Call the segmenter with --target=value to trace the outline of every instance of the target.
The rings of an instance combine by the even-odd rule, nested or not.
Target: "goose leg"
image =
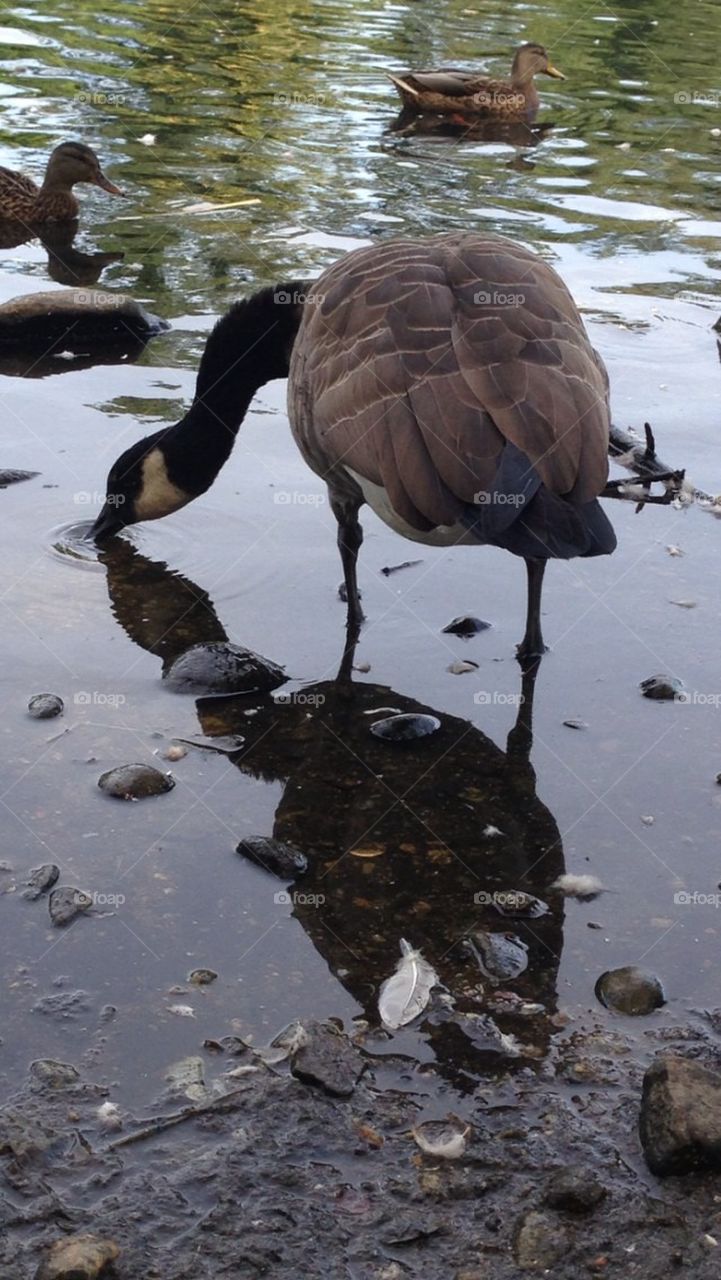
[[[347,631],[357,633],[364,618],[358,590],[356,569],[358,552],[363,540],[363,531],[358,519],[359,503],[350,504],[346,501],[331,498],[332,509],[338,523],[338,546],[342,563],[347,601]]]
[[[517,649],[518,660],[523,663],[538,659],[546,652],[541,629],[541,603],[543,579],[546,565],[546,559],[527,557],[525,561],[527,570],[528,585],[526,631],[523,640]]]

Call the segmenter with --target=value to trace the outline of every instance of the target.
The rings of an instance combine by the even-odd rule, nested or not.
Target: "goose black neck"
[[[163,435],[162,448],[175,474],[191,492],[204,492],[231,453],[237,433],[256,391],[268,381],[288,376],[291,352],[301,319],[303,300],[309,284],[304,281],[291,281],[267,288],[234,305],[215,326],[208,339],[200,364],[193,403],[184,418]]]

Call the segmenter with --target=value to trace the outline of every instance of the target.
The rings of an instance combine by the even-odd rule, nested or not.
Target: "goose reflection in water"
[[[476,726],[379,684],[343,679],[321,681],[277,696],[250,694],[198,698],[195,709],[207,739],[240,733],[245,742],[230,758],[242,773],[284,786],[269,835],[299,847],[308,856],[309,870],[297,886],[292,912],[328,966],[375,1026],[378,1021],[378,991],[399,962],[399,939],[405,937],[432,964],[452,1000],[434,998],[418,1025],[440,1065],[458,1084],[495,1071],[526,1067],[546,1054],[553,1031],[558,967],[562,948],[563,898],[549,887],[564,870],[561,837],[554,817],[537,796],[535,774],[530,761],[536,666],[524,671],[515,723],[503,751]],[[228,638],[207,594],[194,583],[144,556],[125,539],[114,539],[111,549],[101,551],[113,612],[132,640],[168,664],[192,644]],[[514,935],[528,950],[525,972],[495,981],[483,974],[464,940],[479,932]],[[388,743],[369,731],[384,709],[437,716],[442,725],[436,733],[408,744]],[[514,890],[545,900],[549,908],[537,917],[513,914]],[[503,916],[497,905],[511,902],[511,913]]]

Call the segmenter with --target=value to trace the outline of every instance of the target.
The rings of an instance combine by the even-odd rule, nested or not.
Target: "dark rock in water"
[[[188,980],[191,984],[200,986],[209,985],[217,979],[218,975],[215,971],[205,968],[198,968],[190,972],[188,976]]]
[[[96,1280],[110,1263],[120,1256],[120,1248],[115,1242],[88,1234],[66,1236],[51,1246],[45,1258],[35,1274],[35,1280]]]
[[[49,1089],[61,1089],[77,1083],[80,1078],[80,1072],[72,1065],[48,1059],[44,1060],[34,1060],[30,1066],[30,1074],[34,1081]]]
[[[59,868],[53,864],[45,864],[31,870],[27,882],[28,887],[22,892],[22,897],[28,900],[35,900],[54,886],[59,877]]]
[[[590,1213],[607,1195],[607,1190],[591,1171],[579,1166],[571,1166],[566,1168],[562,1168],[553,1173],[546,1186],[543,1198],[545,1203],[550,1207],[578,1214]]]
[[[287,681],[287,677],[281,667],[252,651],[225,641],[194,644],[174,661],[163,674],[164,685],[177,692],[195,694],[226,694],[252,692],[269,692]]]
[[[659,674],[641,681],[639,686],[644,697],[659,700],[673,700],[680,699],[684,688],[683,682],[675,677]]]
[[[441,727],[441,722],[437,717],[430,715],[409,713],[394,715],[378,720],[371,724],[370,730],[373,735],[385,741],[400,743],[408,743],[433,734]]]
[[[511,934],[478,930],[467,940],[467,944],[477,962],[482,973],[494,983],[513,980],[525,971],[528,965],[528,946],[519,938]]]
[[[243,839],[238,844],[236,852],[263,869],[284,880],[292,880],[306,873],[308,864],[307,858],[300,850],[288,844],[268,837],[257,836]]]
[[[115,341],[126,343],[129,336],[148,338],[169,329],[168,323],[146,311],[143,306],[127,295],[92,289],[69,289],[34,293],[11,299],[0,306],[0,346],[15,344],[26,346],[41,345],[46,348],[53,343],[71,339],[73,345],[106,345]]]
[[[567,1254],[570,1243],[568,1231],[549,1215],[532,1209],[517,1221],[514,1237],[514,1253],[519,1267],[523,1270],[548,1270]]]
[[[691,1060],[671,1055],[654,1060],[644,1076],[639,1126],[642,1146],[647,1164],[654,1174],[661,1177],[706,1169],[721,1170],[721,1075]]]
[[[232,1035],[227,1035],[216,1039],[207,1039],[203,1041],[203,1048],[209,1051],[219,1053],[224,1052],[230,1056],[239,1057],[248,1051],[248,1046],[240,1037]]]
[[[4,470],[0,469],[0,489],[10,485],[37,477],[41,473],[34,471],[25,471],[8,469]]]
[[[665,1004],[666,1000],[660,981],[653,975],[633,966],[629,966],[604,972],[598,979],[595,985],[595,993],[599,1001],[607,1008],[620,1013],[634,1016],[647,1014]]]
[[[491,624],[475,617],[467,615],[463,615],[454,619],[442,629],[442,633],[454,634],[464,638],[468,638],[484,630],[489,629]]]
[[[347,1097],[352,1094],[364,1067],[363,1057],[347,1037],[331,1023],[311,1023],[304,1025],[305,1041],[295,1052],[291,1061],[291,1071],[294,1076],[306,1083],[320,1087],[333,1096]]]
[[[162,772],[151,766],[136,763],[117,767],[102,774],[98,781],[98,786],[108,795],[125,800],[135,800],[159,795],[168,792],[176,785],[171,775]]]
[[[536,918],[548,914],[550,910],[549,906],[543,901],[521,890],[504,890],[493,892],[492,897],[492,904],[499,914],[511,918]]]
[[[31,717],[39,719],[53,718],[61,714],[64,709],[64,702],[58,695],[47,693],[37,694],[30,698],[27,709]]]
[[[49,914],[54,925],[61,926],[66,925],[78,915],[88,910],[92,904],[92,899],[87,893],[71,887],[62,887],[51,891],[49,901]]]

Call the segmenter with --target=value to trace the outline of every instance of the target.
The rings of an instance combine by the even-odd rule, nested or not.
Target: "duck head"
[[[527,43],[520,46],[516,52],[512,67],[512,78],[515,83],[526,83],[538,74],[544,74],[552,78],[564,80],[565,76],[550,63],[546,50],[542,45],[535,43]]]
[[[80,142],[64,142],[55,148],[49,158],[43,185],[45,190],[52,189],[70,190],[76,183],[82,182],[96,185],[112,195],[121,196],[125,194],[103,174],[98,157],[91,148]]]

